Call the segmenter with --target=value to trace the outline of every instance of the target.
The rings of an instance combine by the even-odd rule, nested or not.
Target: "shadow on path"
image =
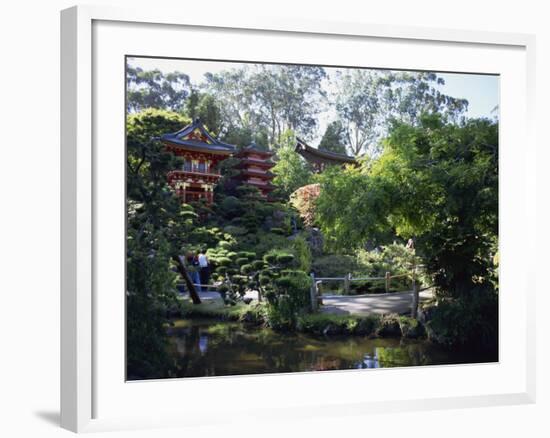
[[[330,314],[341,315],[354,315],[383,314],[394,313],[403,314],[410,311],[412,300],[412,291],[398,292],[379,294],[371,294],[356,296],[328,295],[323,295],[323,306],[321,306],[321,312]],[[425,301],[433,297],[433,292],[430,290],[420,292],[420,302]]]

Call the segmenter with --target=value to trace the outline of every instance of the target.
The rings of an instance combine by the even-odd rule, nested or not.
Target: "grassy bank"
[[[400,316],[396,314],[359,316],[355,315],[333,315],[320,313],[301,315],[297,320],[295,331],[326,336],[339,336],[344,335],[378,337],[396,337],[417,338],[425,336],[424,326],[416,320],[405,316]],[[218,300],[195,305],[187,302],[182,302],[178,314],[183,318],[210,318],[224,321],[237,321],[255,325],[270,326],[266,305],[257,303],[248,305],[243,303],[239,303],[233,306],[227,306]]]

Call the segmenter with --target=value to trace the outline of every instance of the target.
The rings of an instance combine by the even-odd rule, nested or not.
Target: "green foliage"
[[[394,243],[369,251],[362,249],[357,251],[358,276],[376,277],[380,278],[385,276],[388,271],[393,276],[400,276],[391,280],[390,285],[390,291],[402,291],[411,289],[412,273],[415,270],[416,279],[419,286],[431,282],[421,264],[422,260],[415,254],[415,250],[407,248],[405,245]],[[384,280],[374,280],[372,281],[353,282],[351,288],[357,293],[381,293],[386,292]]]
[[[166,338],[163,325],[166,321],[166,311],[174,304],[176,297],[175,282],[176,276],[171,270],[171,258],[182,253],[182,249],[189,245],[189,238],[195,226],[196,216],[192,208],[179,202],[167,184],[166,173],[175,167],[176,161],[173,156],[165,153],[162,145],[153,138],[165,132],[177,131],[186,120],[176,113],[152,109],[128,116],[127,125],[127,282],[127,368],[128,374],[137,377],[145,377],[161,370],[168,371],[165,353]]]
[[[341,123],[344,137],[352,155],[357,156],[364,154],[375,156],[381,152],[380,140],[385,137],[393,121],[417,125],[420,121],[422,115],[426,113],[441,114],[448,119],[456,121],[462,116],[468,105],[467,101],[442,94],[436,85],[444,83],[435,73],[423,72],[402,72],[375,70],[353,69],[339,76],[334,97],[338,116]]]
[[[276,164],[270,171],[275,174],[273,183],[277,188],[277,194],[285,198],[297,189],[312,182],[313,175],[308,165],[305,161],[295,150],[296,140],[293,132],[288,131],[283,134],[280,145],[277,150],[276,160]]]
[[[163,325],[166,320],[166,310],[176,303],[175,294],[176,275],[166,268],[170,265],[170,251],[168,243],[149,225],[145,234],[139,235],[135,229],[130,229],[127,244],[128,255],[127,260],[127,364],[128,374],[134,377],[146,377],[160,370],[167,370],[170,363],[165,351],[166,341]],[[155,239],[154,243],[148,240]]]
[[[347,248],[363,246],[372,241],[383,242],[394,232],[406,239],[416,235],[416,251],[426,259],[428,272],[432,274],[441,294],[446,293],[452,296],[466,296],[479,281],[487,283],[492,265],[492,250],[497,237],[498,225],[497,197],[498,193],[498,146],[497,126],[486,120],[469,121],[463,126],[445,124],[437,117],[424,117],[419,126],[400,125],[395,127],[386,144],[386,148],[380,159],[374,162],[365,162],[360,168],[342,170],[330,169],[321,176],[321,193],[316,205],[316,214],[331,245]]]
[[[138,112],[146,108],[167,109],[173,111],[182,111],[185,100],[189,96],[191,89],[190,81],[188,75],[180,72],[163,73],[159,70],[145,71],[141,68],[128,65],[126,73],[127,87],[127,108],[129,112]]]
[[[428,337],[431,341],[449,346],[467,345],[486,350],[498,351],[498,296],[495,291],[489,292],[478,286],[470,295],[469,301],[451,298],[444,298],[435,305],[422,310]]]
[[[209,131],[215,136],[219,135],[222,129],[221,111],[215,98],[212,94],[202,93],[195,89],[192,89],[188,98],[185,104],[185,113],[192,119],[199,118]]]
[[[225,196],[219,206],[219,211],[224,217],[228,219],[232,219],[238,217],[244,213],[245,209],[242,201],[234,196]]]
[[[318,149],[323,150],[329,151],[342,154],[346,154],[346,146],[345,131],[343,125],[339,120],[329,123],[319,144]]]
[[[298,318],[297,325],[297,330],[304,332],[312,333],[318,335],[349,335],[374,336],[380,325],[381,317],[375,314],[366,316],[350,315],[335,315],[320,313],[302,315]]]
[[[287,238],[281,235],[263,231],[258,229],[255,233],[251,233],[245,236],[243,236],[239,239],[240,247],[254,249],[259,254],[265,254],[272,249],[286,249],[290,247],[290,243]]]
[[[425,326],[416,319],[404,316],[400,316],[399,321],[401,332],[403,337],[408,338],[417,338],[425,336]]]
[[[246,228],[233,225],[228,225],[224,227],[224,232],[230,235],[235,238],[245,236],[248,232]]]
[[[276,145],[285,131],[289,129],[300,131],[306,137],[313,133],[318,123],[315,116],[320,112],[325,95],[320,83],[327,75],[322,67],[308,67],[293,65],[249,65],[245,68],[228,70],[213,74],[209,72],[206,76],[205,91],[216,96],[227,133],[237,132],[239,138],[248,140],[251,131],[265,133],[267,140],[258,143]],[[250,144],[247,140],[241,144]]]
[[[299,271],[286,272],[285,275],[277,274],[271,283],[264,287],[265,295],[268,300],[267,313],[267,319],[268,323],[272,328],[282,330],[293,329],[296,325],[299,315],[309,312],[309,293],[311,285],[311,280],[306,273]]]
[[[355,273],[359,271],[359,266],[354,256],[341,254],[339,255],[327,255],[314,258],[312,264],[312,270],[316,275],[318,277],[342,277],[350,273]]]
[[[307,242],[303,236],[299,235],[293,241],[293,247],[296,254],[297,261],[299,269],[307,273],[311,272],[312,260],[312,256],[311,251]]]
[[[381,337],[401,337],[402,335],[400,319],[399,315],[393,314],[389,314],[383,316],[380,321],[380,325],[377,329],[376,334]]]
[[[261,303],[257,303],[248,305],[243,303],[238,303],[233,306],[226,306],[216,301],[208,301],[196,306],[182,301],[179,305],[179,311],[182,318],[209,318],[218,319],[224,321],[237,321],[257,325],[262,325],[265,321],[265,305]]]
[[[421,259],[415,255],[414,250],[408,248],[403,244],[392,243],[370,251],[363,249],[357,250],[357,261],[360,266],[362,271],[370,276],[384,276],[385,272],[390,272],[394,275],[406,274],[410,272],[413,267],[421,264]]]
[[[288,265],[293,262],[295,258],[293,254],[279,254],[278,256],[277,254],[276,261],[277,263],[283,265]]]

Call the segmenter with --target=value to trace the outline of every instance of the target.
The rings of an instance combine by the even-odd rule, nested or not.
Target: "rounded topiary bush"
[[[271,265],[275,264],[277,261],[277,255],[275,254],[266,254],[263,258],[265,262]]]
[[[264,275],[260,275],[259,278],[260,285],[265,286],[269,284],[270,284],[271,280],[270,277]]]
[[[219,206],[221,212],[225,217],[229,218],[233,218],[239,216],[243,213],[243,205],[241,201],[237,197],[231,196],[226,196],[222,201]]]
[[[286,289],[291,287],[292,283],[292,279],[288,276],[283,276],[285,277],[281,277],[275,280],[275,284],[280,288]]]
[[[254,269],[252,265],[250,264],[245,264],[241,266],[241,273],[245,274],[249,274],[253,272]]]
[[[294,255],[290,254],[284,254],[284,253],[276,256],[276,262],[282,265],[287,265],[291,263],[294,259]]]
[[[248,263],[249,260],[246,258],[237,258],[235,262],[238,266],[242,266]]]
[[[256,260],[251,263],[253,270],[254,270],[258,271],[263,269],[265,267],[265,263],[261,260]]]
[[[230,265],[231,265],[232,262],[230,258],[226,257],[221,257],[217,259],[217,264],[220,266],[226,267]]]

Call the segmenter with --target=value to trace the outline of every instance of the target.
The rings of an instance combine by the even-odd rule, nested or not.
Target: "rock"
[[[308,228],[308,235],[306,239],[307,241],[313,256],[319,256],[323,254],[323,248],[324,240],[322,232],[317,228]]]
[[[380,326],[377,331],[377,335],[381,337],[401,337],[402,335],[399,319],[398,315],[391,314],[389,315],[384,315],[380,323]]]
[[[421,337],[426,334],[424,327],[419,321],[412,318],[402,317],[400,320],[400,325],[403,338],[404,337],[413,339]]]
[[[244,297],[246,298],[243,298],[243,302],[248,305],[249,304],[252,302],[252,298],[248,297]]]
[[[338,335],[341,334],[341,331],[339,327],[335,325],[331,324],[328,324],[323,330],[323,335],[328,336]]]
[[[364,318],[361,318],[358,323],[355,329],[355,334],[365,336],[375,335],[376,330],[376,326],[378,322],[374,317],[368,317]]]

